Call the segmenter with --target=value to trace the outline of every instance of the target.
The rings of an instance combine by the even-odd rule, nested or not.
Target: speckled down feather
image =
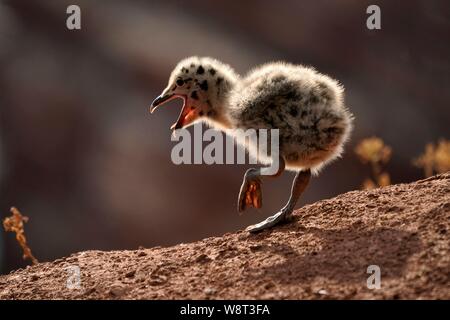
[[[343,104],[343,87],[336,81],[308,67],[277,62],[264,65],[255,69],[239,82],[230,94],[229,107],[229,114],[233,127],[242,128],[269,129],[279,129],[280,139],[280,153],[285,160],[288,168],[310,168],[315,171],[341,154],[343,144],[348,138],[352,125],[352,116]],[[255,148],[249,147],[254,152]]]

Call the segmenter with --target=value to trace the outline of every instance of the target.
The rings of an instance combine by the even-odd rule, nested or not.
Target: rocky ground
[[[277,228],[254,235],[241,231],[186,244],[181,244],[171,247],[108,252],[96,251],[81,252],[50,262],[42,263],[0,276],[0,299],[227,299],[450,299],[450,263],[449,240],[450,206],[450,172],[409,184],[401,184],[368,191],[354,191],[306,206],[296,211],[293,221]],[[381,273],[381,289],[367,289],[368,265],[379,265]],[[79,266],[81,273],[79,288],[67,289],[67,283],[73,266]]]

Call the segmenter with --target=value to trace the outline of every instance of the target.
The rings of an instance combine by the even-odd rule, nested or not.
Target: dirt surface
[[[369,191],[354,191],[298,209],[292,222],[256,235],[251,235],[243,231],[187,244],[181,244],[171,247],[108,252],[90,251],[73,254],[69,257],[15,271],[0,277],[0,299],[7,299],[200,299],[323,299],[406,299],[431,298],[450,299],[450,263],[449,240],[450,206],[450,172],[410,184],[402,184]],[[381,289],[367,289],[368,265],[379,265],[381,272]],[[81,273],[81,288],[67,289],[69,266],[79,266]]]

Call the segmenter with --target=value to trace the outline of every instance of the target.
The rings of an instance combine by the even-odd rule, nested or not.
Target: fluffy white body
[[[308,183],[311,172],[315,173],[326,164],[340,156],[352,128],[353,117],[344,104],[344,88],[337,81],[318,72],[313,68],[281,62],[269,63],[255,68],[242,78],[230,66],[212,58],[190,57],[179,62],[171,74],[168,85],[163,92],[153,103],[152,111],[157,107],[174,98],[181,98],[185,101],[179,117],[172,128],[177,129],[186,127],[198,121],[203,121],[220,130],[227,129],[279,129],[279,153],[283,166],[278,174],[286,168],[297,172],[288,204],[276,215],[253,227],[252,231],[258,231],[273,225],[291,213],[299,196]],[[263,170],[251,169],[246,173],[239,198],[239,210],[243,210],[248,206],[261,207],[260,176],[264,175]],[[258,154],[257,146],[237,137],[238,142],[244,143],[250,154],[264,163],[270,163],[272,156],[266,157],[264,153]]]

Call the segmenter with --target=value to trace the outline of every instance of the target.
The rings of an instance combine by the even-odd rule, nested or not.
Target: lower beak
[[[174,99],[179,98],[183,98],[183,105],[181,111],[177,120],[171,127],[172,130],[176,130],[181,128],[195,121],[195,114],[194,109],[187,106],[187,98],[185,95],[173,94],[162,94],[153,101],[151,107],[150,112],[152,113],[160,106]]]
[[[170,130],[175,130],[180,129],[188,125],[193,122],[196,118],[194,109],[190,108],[185,104],[182,109],[176,122],[171,126]]]

